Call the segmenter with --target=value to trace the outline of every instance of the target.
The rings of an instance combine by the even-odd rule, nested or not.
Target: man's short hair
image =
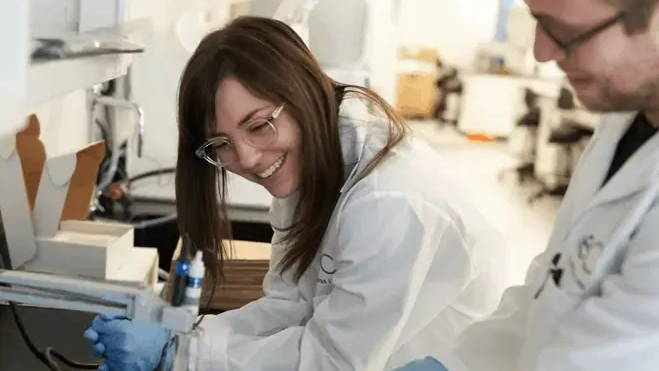
[[[659,0],[607,0],[610,4],[627,13],[624,23],[627,32],[631,34],[643,31],[649,26],[649,23],[656,6],[659,2]]]

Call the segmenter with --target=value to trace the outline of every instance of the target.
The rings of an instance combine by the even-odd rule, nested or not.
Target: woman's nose
[[[249,144],[241,140],[235,142],[234,145],[236,152],[238,163],[243,170],[250,171],[256,169],[256,168],[260,161],[261,155],[261,151]]]

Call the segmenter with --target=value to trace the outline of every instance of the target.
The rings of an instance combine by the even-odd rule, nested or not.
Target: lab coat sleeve
[[[201,353],[200,364],[205,365],[202,370],[222,370],[229,369],[220,362],[225,358],[218,356],[226,353],[229,340],[259,338],[278,332],[285,328],[297,326],[307,321],[312,312],[311,303],[303,298],[293,278],[293,271],[288,271],[282,274],[279,272],[278,265],[284,255],[285,245],[279,242],[283,236],[282,232],[275,231],[272,241],[272,250],[270,267],[264,279],[263,285],[264,297],[235,310],[228,311],[216,316],[206,315],[201,323],[201,332],[200,351],[205,353]],[[231,334],[235,334],[232,339]]]
[[[525,340],[525,326],[529,313],[529,305],[533,298],[537,280],[543,277],[544,268],[550,256],[550,252],[543,252],[534,258],[527,273],[525,284],[511,287],[505,290],[497,309],[485,319],[474,323],[467,327],[460,335],[451,349],[445,352],[440,352],[439,360],[444,364],[449,371],[510,371],[515,370],[518,357]]]
[[[655,204],[648,212],[636,232],[628,242],[628,248],[619,272],[607,276],[601,284],[601,294],[590,297],[565,318],[539,356],[537,371],[564,370],[576,371],[611,370],[653,371],[659,369],[659,240],[657,236],[657,224],[659,220],[659,206]]]
[[[337,370],[381,371],[397,345],[401,332],[409,317],[430,266],[439,259],[444,266],[444,276],[436,277],[437,286],[435,310],[440,311],[455,299],[465,286],[470,276],[470,260],[463,234],[454,221],[444,210],[423,200],[396,193],[372,192],[361,197],[354,197],[339,214],[338,244],[339,249],[334,259],[336,272],[332,275],[333,288],[327,295],[314,298],[314,314],[304,325],[290,326],[273,334],[246,334],[234,326],[206,329],[205,347],[200,351],[200,365],[202,370],[261,371],[290,370],[313,370],[322,371]],[[263,319],[243,317],[243,321],[253,320],[259,322]]]

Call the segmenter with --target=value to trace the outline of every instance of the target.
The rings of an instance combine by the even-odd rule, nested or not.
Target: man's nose
[[[540,25],[536,25],[534,48],[534,53],[535,59],[539,62],[546,62],[553,61],[560,62],[567,57],[566,52],[551,38],[545,32]]]

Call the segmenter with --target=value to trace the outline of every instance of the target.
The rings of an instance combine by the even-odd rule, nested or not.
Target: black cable
[[[51,359],[48,358],[44,352],[38,349],[34,344],[29,337],[17,310],[15,302],[9,302],[14,318],[14,319],[24,341],[30,350],[35,356],[38,359],[48,367],[52,371],[64,371]]]
[[[57,351],[51,347],[45,349],[46,357],[52,359],[52,357],[57,358],[61,362],[65,364],[70,367],[77,369],[89,369],[96,370],[100,365],[97,363],[87,363],[72,361],[67,358]]]
[[[27,346],[34,356],[47,366],[52,371],[63,371],[52,357],[54,356],[66,365],[79,369],[97,369],[101,364],[87,363],[83,363],[72,361],[65,357],[60,353],[49,347],[44,351],[40,350],[32,341],[26,330],[22,320],[18,312],[17,306],[15,302],[9,301],[9,303],[14,319],[22,338]],[[10,270],[12,269],[11,261],[7,261],[4,254],[0,254],[0,259],[4,268]],[[7,244],[1,244],[2,247],[7,248],[7,256],[9,256]]]
[[[109,145],[109,136],[107,130],[104,125],[99,119],[95,119],[94,122],[101,131],[101,135],[106,147],[106,152],[104,157],[101,162],[99,175],[97,177],[97,184],[102,177],[102,174],[108,166],[108,161],[112,154],[112,149]]]

